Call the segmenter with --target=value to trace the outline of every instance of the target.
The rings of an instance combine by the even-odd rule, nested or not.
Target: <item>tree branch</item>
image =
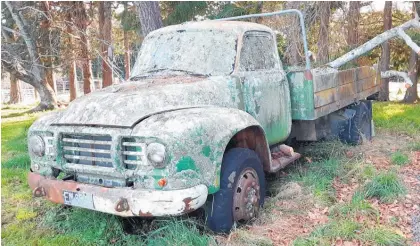
[[[404,33],[404,30],[412,27],[416,28],[420,28],[420,24],[419,20],[417,15],[417,17],[411,20],[406,22],[399,26],[391,29],[380,34],[357,48],[352,50],[344,55],[331,62],[326,65],[333,68],[338,68],[348,62],[368,52],[377,46],[392,38],[396,37],[400,37],[412,48],[418,48],[414,46],[413,47],[413,43],[410,37]],[[417,54],[419,52],[415,50]]]
[[[414,42],[413,41],[402,29],[398,29],[397,32],[398,32],[398,36],[402,38],[405,42],[412,50],[418,54],[420,54],[420,47]]]
[[[18,79],[27,83],[35,87],[35,84],[32,77],[31,76],[20,72],[10,63],[3,60],[1,60],[2,68],[6,70],[8,72],[13,75]]]
[[[33,74],[35,78],[38,82],[42,80],[41,76],[41,72],[38,67],[39,63],[37,60],[38,60],[38,55],[35,43],[34,41],[27,31],[27,24],[26,26],[25,21],[16,11],[16,10],[11,2],[7,1],[5,3],[12,17],[20,31],[21,35],[25,42],[30,57],[35,66],[33,66]]]
[[[381,78],[390,78],[396,76],[396,77],[400,77],[404,79],[405,83],[411,86],[413,86],[413,84],[407,73],[403,72],[401,72],[393,70],[387,70],[389,71],[381,72]]]

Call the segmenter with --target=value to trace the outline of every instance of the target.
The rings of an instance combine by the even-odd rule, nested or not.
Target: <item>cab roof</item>
[[[173,25],[158,29],[150,33],[150,35],[154,35],[158,34],[178,32],[189,31],[212,30],[217,30],[231,33],[236,35],[240,35],[248,31],[263,31],[271,33],[274,32],[270,28],[264,25],[259,24],[250,22],[230,21],[204,20],[206,21],[192,22],[188,22],[181,24],[177,25]]]

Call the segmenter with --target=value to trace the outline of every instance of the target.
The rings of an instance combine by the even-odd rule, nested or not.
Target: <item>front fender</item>
[[[200,184],[206,184],[210,194],[218,191],[219,187],[220,173],[223,156],[227,145],[233,136],[240,131],[248,127],[256,126],[262,129],[260,125],[252,116],[245,112],[237,109],[213,107],[201,107],[167,112],[151,116],[138,124],[132,131],[132,136],[139,136],[149,138],[156,138],[165,143],[168,149],[169,160],[168,167],[169,174],[168,179],[168,188],[173,189],[177,189],[189,187]],[[268,151],[268,143],[266,147]]]

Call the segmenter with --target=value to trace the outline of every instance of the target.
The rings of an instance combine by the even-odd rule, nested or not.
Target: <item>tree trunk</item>
[[[328,62],[329,58],[329,54],[328,50],[329,46],[329,30],[330,8],[330,2],[326,1],[322,1],[318,2],[318,12],[320,19],[320,26],[319,33],[318,46],[317,61],[322,64]]]
[[[390,58],[390,51],[389,42],[387,41],[382,44],[382,52],[380,62],[380,70],[383,72],[389,70]],[[384,31],[390,30],[392,27],[392,3],[391,1],[387,1],[385,2],[384,13]],[[388,101],[389,97],[389,80],[390,79],[386,78],[382,80],[381,88],[380,90],[378,99],[382,101]]]
[[[125,74],[125,78],[127,81],[130,77],[131,61],[131,56],[129,40],[128,34],[127,30],[124,29],[123,35],[124,41],[124,64]],[[127,12],[127,2],[124,2],[124,10],[126,14]]]
[[[92,69],[90,55],[90,42],[87,37],[87,28],[89,21],[86,11],[84,2],[75,2],[74,4],[75,6],[73,14],[73,20],[75,21],[75,25],[79,31],[78,33],[80,38],[79,45],[80,43],[80,58],[82,66],[83,76],[83,90],[85,95],[93,91],[92,84]]]
[[[288,27],[284,29],[287,37],[287,44],[285,52],[284,51],[285,56],[286,64],[291,65],[295,65],[293,66],[299,65],[300,61],[299,48],[302,45],[301,30],[298,17],[295,15],[290,15],[287,20],[287,25]],[[300,2],[294,1],[287,1],[285,4],[285,9],[299,9]]]
[[[51,35],[50,29],[52,18],[50,11],[50,1],[43,1],[41,3],[44,14],[44,19],[42,20],[40,25],[42,29],[43,35],[41,39],[42,46],[41,49],[41,53],[44,53],[45,57],[43,60],[43,64],[45,68],[45,78],[48,83],[55,93],[57,92],[57,87],[56,82],[54,78],[53,65],[53,60],[52,56],[54,55],[52,49],[54,48],[51,46],[50,33]]]
[[[46,67],[45,70],[45,78],[48,84],[53,90],[54,93],[58,92],[57,91],[57,86],[56,82],[54,78],[54,74],[52,66],[52,62],[46,62],[44,63]],[[50,60],[52,59],[46,58]]]
[[[15,75],[11,74],[10,75],[10,99],[9,103],[12,104],[16,104],[21,102],[22,101],[21,88],[19,80],[17,79]]]
[[[25,75],[21,73],[12,66],[5,61],[2,60],[2,64],[4,69],[11,73],[20,80],[27,83],[32,85],[39,93],[41,100],[40,104],[35,108],[30,111],[37,111],[44,110],[53,109],[57,106],[57,102],[54,91],[52,89],[45,81],[45,72],[44,67],[40,63],[40,59],[35,41],[31,34],[28,30],[30,30],[27,22],[22,15],[19,14],[15,7],[16,3],[8,2],[4,2],[11,14],[14,21],[16,25],[19,29],[20,34],[24,40],[28,53],[29,60],[31,64],[29,72],[30,74]]]
[[[69,81],[69,86],[70,98],[70,102],[76,99],[77,97],[78,89],[78,85],[76,77],[76,65],[74,60],[71,60],[68,67]]]
[[[66,15],[66,31],[68,35],[67,36],[67,42],[69,53],[68,72],[69,80],[69,84],[70,102],[77,98],[78,88],[78,86],[76,74],[76,64],[74,54],[74,48],[73,39],[72,34],[73,36],[72,23],[73,23],[72,18],[70,11],[68,11]],[[71,8],[71,5],[68,6]],[[63,86],[65,86],[64,83]]]
[[[413,82],[413,85],[407,89],[405,96],[403,101],[407,103],[414,103],[417,99],[417,87],[418,67],[418,55],[413,51],[411,51],[411,53],[409,61],[409,71],[408,73],[412,82]]]
[[[410,55],[409,64],[409,75],[413,85],[407,89],[405,96],[403,101],[407,103],[413,103],[417,101],[418,97],[417,87],[418,81],[418,66],[419,68],[418,54],[413,50],[412,50]],[[417,3],[413,2],[413,19],[415,16],[414,12],[416,11],[416,4]]]
[[[163,26],[162,22],[162,18],[160,12],[159,2],[155,1],[137,1],[139,2],[134,2],[136,5],[143,35],[144,37],[152,31],[160,28]]]
[[[40,104],[36,107],[35,108],[30,110],[29,112],[35,112],[54,108],[57,104],[55,96],[55,94],[52,88],[47,82],[48,81],[43,81],[43,82],[39,84],[35,84],[35,88],[36,90],[39,94],[40,100]],[[55,101],[55,104],[50,103]]]
[[[34,98],[36,102],[39,98],[39,95],[36,88],[34,86],[33,90],[34,88]]]
[[[99,4],[99,30],[101,42],[102,58],[102,88],[109,86],[113,84],[112,69],[112,45],[111,47],[112,41],[112,22],[111,24],[112,17],[112,13],[111,8],[112,2],[105,2],[101,1]]]
[[[130,47],[128,37],[128,32],[124,30],[124,50],[125,48],[124,55],[124,62],[125,74],[125,78],[127,81],[130,77],[130,65],[131,67],[130,60]]]
[[[358,1],[351,1],[349,5],[348,22],[348,23],[347,43],[351,50],[358,46],[359,38],[358,29],[359,25],[360,13],[360,2]]]
[[[257,14],[262,13],[263,9],[263,5],[264,3],[263,1],[259,1],[256,3],[255,14]],[[260,23],[261,24],[263,20],[263,17],[257,17],[255,20],[256,23]]]

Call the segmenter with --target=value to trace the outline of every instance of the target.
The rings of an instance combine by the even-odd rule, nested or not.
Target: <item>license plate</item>
[[[90,209],[94,209],[93,199],[93,195],[91,194],[79,192],[65,191],[63,191],[64,204],[79,207]]]

